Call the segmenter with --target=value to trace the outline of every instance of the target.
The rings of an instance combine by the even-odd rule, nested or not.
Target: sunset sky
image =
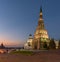
[[[0,43],[2,43],[2,42],[6,45],[12,46],[10,45],[15,46],[19,46],[23,44],[27,39],[30,33],[31,34],[33,35],[35,31],[38,21],[40,9],[41,3],[42,5],[43,13],[44,23],[45,21],[45,26],[48,31],[49,37],[51,38],[60,39],[60,0],[0,0]]]

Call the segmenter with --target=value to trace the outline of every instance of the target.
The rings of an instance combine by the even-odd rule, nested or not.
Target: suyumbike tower
[[[42,7],[40,7],[40,13],[38,23],[38,25],[34,34],[33,43],[32,47],[34,48],[32,49],[39,49],[37,50],[42,49],[44,49],[43,44],[45,42],[46,42],[48,46],[49,41],[49,37],[46,29],[45,29],[43,17],[42,11]]]

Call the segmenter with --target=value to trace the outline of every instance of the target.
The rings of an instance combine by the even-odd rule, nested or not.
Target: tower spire
[[[40,8],[40,19],[43,19],[42,9],[42,5]]]
[[[43,18],[42,9],[42,5],[40,8],[40,13],[38,22],[38,26],[40,26],[40,29],[44,29],[44,23]]]
[[[40,8],[40,12],[42,12],[42,5]]]

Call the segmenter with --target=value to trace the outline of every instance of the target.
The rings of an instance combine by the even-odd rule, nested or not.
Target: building
[[[24,49],[32,49],[32,45],[33,39],[32,35],[30,33],[29,37],[24,45]]]
[[[49,43],[49,37],[46,29],[45,28],[44,24],[42,11],[42,6],[40,9],[40,13],[38,23],[38,25],[34,34],[34,36],[33,38],[31,34],[30,34],[28,39],[26,43],[24,45],[24,49],[39,49],[37,50],[42,49],[44,48],[43,45],[44,42],[47,42],[47,46]]]
[[[58,40],[54,40],[54,41],[56,45],[56,49],[58,49],[59,43],[59,41]]]
[[[42,6],[40,9],[40,13],[38,23],[38,25],[34,34],[33,43],[33,49],[39,49],[37,50],[45,48],[43,46],[44,41],[45,43],[46,41],[48,45],[49,43],[49,38],[47,30],[45,29],[43,17],[42,10]]]
[[[51,39],[49,37],[47,30],[45,28],[44,22],[43,18],[42,7],[40,9],[40,13],[38,21],[38,23],[35,33],[34,31],[34,36],[33,38],[31,34],[30,34],[28,39],[26,43],[24,45],[24,49],[34,49],[38,50],[45,49],[44,47],[44,43],[48,44],[47,45],[47,47],[49,47],[49,43]],[[58,45],[59,41],[54,40],[54,41],[56,45],[56,49],[58,49]]]

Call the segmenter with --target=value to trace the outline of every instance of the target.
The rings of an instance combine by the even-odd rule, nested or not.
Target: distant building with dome
[[[32,35],[30,33],[29,37],[24,45],[24,49],[32,49],[32,45],[33,39]]]

